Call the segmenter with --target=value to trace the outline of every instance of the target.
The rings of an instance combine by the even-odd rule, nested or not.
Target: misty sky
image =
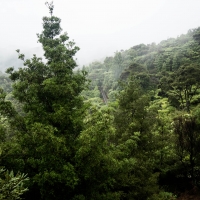
[[[187,33],[188,29],[196,28],[200,26],[200,0],[110,0],[54,0],[54,15],[62,19],[61,27],[67,32],[70,38],[74,40],[81,49],[77,55],[79,65],[81,66],[88,63],[114,54],[117,50],[128,49],[133,46],[141,43],[148,44],[153,42],[157,43],[168,38]],[[15,57],[17,58],[16,49],[21,49],[21,51],[30,55],[34,53],[40,56],[42,53],[40,49],[40,45],[37,41],[36,33],[42,32],[42,16],[49,16],[49,12],[45,4],[46,0],[0,0],[0,24],[1,28],[0,41],[0,68],[6,68],[11,66],[3,66],[10,56],[16,55],[12,58],[12,65],[15,65]]]

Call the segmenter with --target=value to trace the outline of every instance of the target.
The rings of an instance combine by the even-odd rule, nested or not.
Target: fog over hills
[[[177,0],[128,0],[124,1],[114,0],[87,0],[83,1],[79,0],[73,0],[66,1],[54,0],[55,7],[54,14],[61,19],[61,28],[68,33],[70,40],[74,40],[80,50],[76,55],[77,60],[77,64],[81,67],[88,64],[93,61],[102,59],[108,56],[112,56],[117,51],[129,49],[131,47],[142,43],[149,44],[153,42],[158,43],[163,40],[183,34],[186,34],[189,29],[197,28],[200,24],[200,13],[199,11],[200,1],[193,0],[189,1]],[[19,49],[25,54],[26,58],[30,58],[34,53],[40,57],[43,54],[40,45],[37,41],[36,33],[41,33],[42,29],[42,17],[49,15],[48,10],[45,5],[46,0],[35,0],[33,1],[21,0],[0,1],[0,22],[1,26],[0,49],[0,70],[4,70],[11,66],[19,67],[22,63],[17,58],[17,54],[14,50]]]
[[[16,68],[23,67],[23,62],[19,59],[18,58],[18,53],[15,51],[18,49],[20,49],[20,52],[25,55],[25,59],[27,59],[32,58],[33,54],[35,54],[39,57],[43,57],[43,52],[42,48],[38,46],[39,47],[30,48],[24,47],[26,48],[19,48],[12,46],[14,47],[4,48],[0,48],[0,71],[4,73],[7,68],[12,67]]]

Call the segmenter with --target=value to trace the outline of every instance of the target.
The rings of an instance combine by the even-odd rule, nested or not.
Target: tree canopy
[[[200,59],[199,28],[190,30],[184,35],[162,41],[158,44],[141,44],[134,46],[127,50],[116,51],[113,56],[106,57],[103,62],[97,61],[83,67],[83,70],[76,70],[77,65],[74,57],[79,49],[66,33],[62,31],[60,18],[54,16],[54,4],[46,2],[46,6],[49,10],[50,17],[43,17],[43,31],[36,36],[44,51],[44,59],[35,55],[30,59],[26,59],[24,54],[17,50],[18,56],[23,62],[23,67],[16,69],[12,67],[6,70],[8,75],[0,75],[0,185],[0,199],[7,199],[76,200],[127,200],[131,199],[146,200],[180,200],[186,191],[193,193],[199,198],[200,184],[200,157],[199,148],[200,112],[199,63]]]

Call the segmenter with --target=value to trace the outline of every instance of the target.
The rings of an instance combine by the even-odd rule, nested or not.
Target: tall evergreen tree
[[[152,132],[156,119],[155,111],[149,108],[150,100],[149,95],[144,93],[138,80],[134,77],[130,77],[126,83],[121,85],[123,89],[120,93],[119,98],[119,107],[115,115],[115,122],[117,142],[116,148],[118,152],[117,157],[124,169],[122,173],[119,173],[117,180],[118,186],[124,193],[125,199],[146,199],[152,195],[153,193],[157,192],[156,179],[157,173],[153,174],[154,152],[154,140]]]
[[[22,160],[20,170],[28,174],[30,178],[29,193],[27,193],[26,199],[70,199],[73,189],[77,183],[78,179],[75,171],[73,162],[74,150],[74,141],[82,129],[84,107],[83,100],[80,94],[85,87],[86,80],[84,71],[74,73],[74,68],[76,67],[76,63],[73,57],[79,49],[74,42],[70,41],[66,33],[61,34],[62,30],[60,26],[61,20],[53,15],[54,3],[46,3],[49,9],[50,17],[43,17],[43,29],[42,33],[37,35],[39,43],[42,44],[46,60],[43,63],[42,59],[34,55],[32,59],[24,59],[25,56],[18,50],[19,56],[24,62],[24,67],[17,70],[10,68],[6,71],[10,75],[10,79],[14,82],[13,87],[13,97],[22,104],[22,112],[18,113],[14,108],[10,102],[5,100],[5,94],[1,90],[1,97],[0,108],[1,114],[7,116],[13,131],[17,134],[18,142],[22,149],[14,156],[14,160]],[[11,157],[7,156],[4,160],[5,164],[11,162]],[[8,165],[12,168],[14,166]]]

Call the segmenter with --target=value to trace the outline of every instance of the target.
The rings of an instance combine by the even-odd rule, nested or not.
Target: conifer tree
[[[122,90],[119,95],[119,107],[115,115],[115,122],[117,142],[116,148],[118,151],[118,156],[119,162],[123,163],[124,170],[119,174],[117,178],[118,187],[125,191],[124,192],[125,199],[146,199],[153,193],[157,191],[156,174],[153,173],[154,153],[154,140],[152,132],[156,118],[155,111],[150,109],[149,105],[150,101],[148,94],[145,94],[141,87],[140,82],[133,76],[128,79],[128,81],[122,84]]]
[[[7,117],[11,125],[12,130],[17,136],[18,142],[22,149],[16,155],[12,156],[12,164],[21,160],[20,171],[27,173],[30,178],[29,191],[25,199],[70,199],[74,188],[78,181],[73,162],[74,150],[74,142],[82,129],[83,115],[85,109],[82,98],[80,94],[85,87],[86,80],[84,72],[73,72],[76,65],[74,56],[79,49],[74,42],[70,41],[66,33],[61,34],[62,30],[60,26],[61,20],[53,15],[54,8],[53,3],[46,3],[49,9],[50,17],[43,17],[43,30],[41,34],[37,34],[39,43],[41,43],[44,51],[45,62],[34,54],[32,59],[25,59],[25,56],[18,49],[19,59],[24,60],[24,67],[16,70],[10,67],[7,71],[13,83],[13,97],[22,104],[22,112],[17,112],[10,102],[5,100],[6,94],[1,90],[0,113]],[[4,161],[5,164],[11,162],[11,157],[8,156]]]

